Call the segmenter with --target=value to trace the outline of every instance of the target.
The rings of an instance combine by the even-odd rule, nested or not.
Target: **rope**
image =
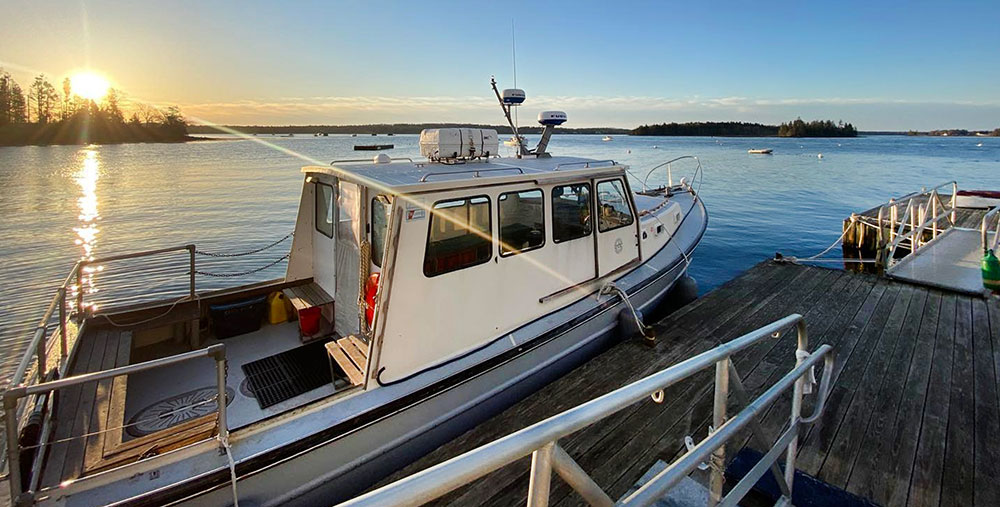
[[[239,507],[238,501],[237,482],[237,478],[235,470],[235,463],[231,451],[231,447],[227,437],[220,436],[219,437],[220,444],[223,446],[228,461],[233,499],[233,507]]]
[[[822,251],[809,257],[801,258],[792,256],[782,257],[779,253],[775,258],[776,261],[793,263],[808,262],[814,262],[819,263],[828,262],[845,263],[843,262],[866,263],[877,263],[877,259],[851,259],[843,257],[839,258],[823,259],[819,258],[828,253],[835,247],[842,242],[849,230],[848,228],[845,228],[841,235],[828,247]],[[856,221],[855,217],[852,217],[852,222]]]
[[[197,301],[198,297],[190,298],[190,296],[183,296],[177,300],[161,314],[141,321],[125,323],[124,324],[115,322],[110,316],[106,314],[98,315],[98,317],[102,317],[110,324],[115,327],[119,328],[132,327],[148,323],[164,317],[168,314],[180,303],[189,299]]]
[[[224,278],[236,277],[240,277],[256,273],[265,270],[278,264],[288,259],[291,254],[285,254],[285,255],[263,266],[249,270],[240,272],[220,273],[215,273],[198,270],[193,271],[197,274],[205,276]]]
[[[263,247],[243,252],[235,253],[216,253],[196,250],[196,254],[205,256],[223,258],[246,256],[262,252],[278,245],[294,235],[294,231],[285,236]]]

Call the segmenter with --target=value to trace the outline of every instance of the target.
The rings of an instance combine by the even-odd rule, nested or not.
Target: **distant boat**
[[[357,137],[357,134],[351,134],[351,137]]]
[[[981,142],[976,145],[978,147],[982,147],[983,145],[983,143]]]
[[[503,142],[504,146],[514,147],[518,146],[518,142],[517,137],[513,136],[511,136],[511,137]],[[525,137],[521,136],[521,142],[524,143],[524,138]]]
[[[766,149],[748,149],[748,153],[751,154],[772,154],[772,149],[768,148]]]
[[[608,142],[606,141],[611,141],[614,139],[610,136],[606,135],[602,138],[602,141]]]
[[[324,132],[322,134],[323,137],[328,137],[330,133]]]
[[[371,136],[377,136],[377,133],[372,133]]]
[[[390,136],[394,136],[394,133],[389,133],[386,135]]]
[[[822,159],[824,154],[820,153],[817,155],[818,159]]]
[[[377,144],[373,145],[356,145],[353,147],[355,151],[376,151],[390,149],[394,148],[394,144]]]

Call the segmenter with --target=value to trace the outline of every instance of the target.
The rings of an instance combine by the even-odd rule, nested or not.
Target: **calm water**
[[[8,377],[16,364],[42,311],[77,259],[191,243],[206,251],[239,252],[263,246],[288,234],[293,226],[302,179],[298,168],[308,163],[371,155],[352,151],[352,144],[393,142],[392,155],[418,157],[417,136],[259,137],[271,147],[254,141],[233,139],[185,144],[0,148],[0,310],[0,379]],[[600,136],[556,136],[550,146],[552,153],[614,160],[630,164],[634,173],[641,174],[658,162],[688,153],[700,156],[705,175],[702,192],[710,213],[709,230],[695,257],[691,272],[705,292],[776,252],[804,256],[819,252],[839,236],[842,218],[890,197],[955,178],[963,188],[1000,188],[1000,138],[917,138],[881,136],[846,139],[617,138],[603,143]],[[110,263],[88,272],[82,283],[89,301],[98,305],[112,297],[174,297],[186,286],[184,254],[164,255],[140,277],[123,273],[137,264]],[[229,273],[258,268],[284,256],[289,242],[263,252],[224,261],[199,257],[199,270]],[[284,276],[282,263],[250,275],[229,278],[197,277],[200,290]],[[750,148],[773,147],[774,155],[747,155]],[[677,165],[675,180],[694,166]],[[666,175],[658,172],[651,178],[662,182]]]

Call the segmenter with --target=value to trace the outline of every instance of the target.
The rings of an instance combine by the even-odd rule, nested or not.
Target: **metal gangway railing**
[[[346,502],[342,506],[408,506],[426,503],[528,455],[532,456],[527,505],[541,507],[548,503],[552,471],[556,473],[592,506],[648,506],[657,501],[703,462],[710,459],[709,505],[735,506],[763,475],[771,471],[781,490],[780,505],[790,505],[799,435],[802,427],[816,421],[822,413],[830,388],[834,359],[832,346],[825,344],[809,353],[806,323],[801,315],[793,314],[614,391],[459,456]],[[713,429],[708,436],[626,498],[616,503],[559,444],[559,440],[649,397],[662,404],[665,389],[713,366],[715,370]],[[749,400],[732,360],[733,355],[761,341],[777,335],[789,326],[797,326],[796,366],[753,401]],[[749,426],[757,445],[771,450],[723,497],[723,470],[726,459],[726,444]],[[770,405],[789,389],[793,391],[789,428],[773,442],[768,442],[757,419]],[[814,379],[807,379],[821,361],[824,367],[813,411],[808,417],[801,416],[804,394],[811,392]],[[726,413],[730,387],[746,408],[731,417]],[[781,470],[777,459],[785,453],[785,469]]]
[[[876,235],[877,247],[875,263],[889,269],[901,259],[896,259],[897,251],[901,248],[907,251],[907,255],[911,255],[955,226],[956,220],[956,206],[958,189],[956,181],[948,181],[931,188],[890,199],[878,206],[875,216],[852,214],[850,220],[861,225],[859,239],[859,246],[863,240],[864,230],[873,229]],[[951,187],[951,201],[942,200],[941,190]]]

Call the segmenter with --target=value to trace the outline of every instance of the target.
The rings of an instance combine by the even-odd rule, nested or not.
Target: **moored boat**
[[[748,149],[748,153],[751,154],[772,154],[773,150],[774,149],[767,148],[769,149]]]
[[[566,121],[566,114],[551,110],[538,115],[545,128],[535,149],[520,146],[516,157],[497,158],[497,131],[485,129],[432,129],[420,134],[421,162],[379,155],[370,162],[346,161],[302,168],[303,183],[285,277],[279,280],[209,292],[196,291],[195,245],[81,261],[74,269],[46,312],[61,323],[51,334],[43,326],[7,393],[12,497],[22,503],[56,504],[165,503],[232,504],[235,496],[246,504],[316,504],[348,498],[388,473],[564,373],[620,337],[621,321],[640,321],[686,275],[689,259],[705,231],[708,216],[700,195],[700,165],[691,178],[653,188],[627,178],[627,166],[614,161],[550,155],[546,149],[554,127]],[[74,278],[106,264],[175,252],[190,254],[190,293],[181,298],[127,306],[92,306]],[[55,360],[57,375],[31,373],[30,365],[44,352],[38,364]],[[36,433],[36,443],[16,437]]]

